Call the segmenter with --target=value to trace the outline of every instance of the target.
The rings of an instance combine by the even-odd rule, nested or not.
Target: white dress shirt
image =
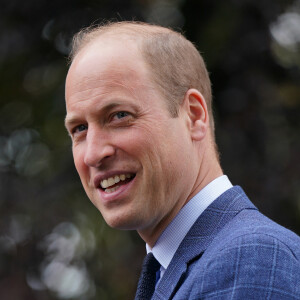
[[[162,278],[176,251],[184,238],[194,223],[207,207],[224,192],[233,186],[226,175],[224,175],[215,179],[206,186],[188,202],[182,208],[176,216],[160,236],[153,248],[146,244],[147,253],[152,252],[154,256],[161,265],[160,272],[160,278]]]

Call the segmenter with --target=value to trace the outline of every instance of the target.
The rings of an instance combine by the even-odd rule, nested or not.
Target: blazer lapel
[[[256,208],[247,197],[244,192],[239,186],[235,186],[224,193],[213,202],[200,216],[190,230],[180,245],[165,273],[158,285],[152,298],[156,300],[161,299],[165,300],[172,298],[184,280],[189,264],[194,260],[200,257],[221,229],[243,209],[256,209]]]

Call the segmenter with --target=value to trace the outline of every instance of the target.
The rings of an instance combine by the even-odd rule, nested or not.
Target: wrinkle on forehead
[[[70,83],[69,89],[69,93],[66,98],[70,100],[72,99],[77,101],[81,101],[86,100],[100,96],[103,96],[111,94],[116,94],[121,91],[124,91],[130,95],[134,98],[137,98],[141,96],[140,93],[146,90],[149,92],[154,91],[154,89],[150,81],[142,80],[135,74],[126,72],[126,77],[124,74],[120,74],[109,72],[109,74],[101,76],[102,75],[92,76],[85,76],[79,80],[75,80]],[[116,72],[120,73],[119,71]]]
[[[127,89],[132,93],[134,92],[136,86],[149,89],[153,88],[147,68],[137,48],[130,45],[130,47],[124,49],[124,43],[121,45],[113,40],[112,44],[106,44],[101,48],[103,44],[95,43],[84,49],[76,56],[71,66],[67,77],[66,88],[66,97],[67,99],[77,92],[82,93],[87,92],[91,89],[95,89],[102,88],[109,91],[113,88],[120,87]]]
[[[163,106],[168,109],[167,102],[165,102],[156,85],[151,79],[149,67],[145,62],[139,50],[131,44],[126,45],[126,41],[119,42],[113,41],[110,45],[110,41],[106,44],[94,44],[82,49],[74,59],[68,74],[66,84],[66,108],[68,114],[73,113],[77,110],[87,106],[94,100],[93,105],[98,107],[98,109],[112,101],[123,101],[130,103],[133,99],[137,106],[141,99],[151,102],[154,101],[164,101]],[[83,102],[85,102],[83,107],[79,108]]]
[[[121,68],[115,68],[111,67],[104,71],[100,70],[97,72],[90,72],[85,74],[82,72],[80,72],[79,76],[72,76],[71,84],[69,86],[72,88],[77,87],[81,89],[85,86],[95,87],[98,86],[103,86],[107,85],[108,87],[119,86],[123,86],[125,87],[134,84],[141,86],[146,84],[144,83],[149,81],[140,71],[138,75],[135,69],[130,69],[126,66],[125,66]],[[150,87],[150,83],[146,85]]]

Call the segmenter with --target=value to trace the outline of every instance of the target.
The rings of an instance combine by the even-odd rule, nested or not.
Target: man
[[[223,173],[219,163],[214,137],[214,126],[211,105],[210,81],[203,60],[193,45],[180,34],[159,26],[130,22],[119,22],[81,31],[74,39],[71,62],[66,82],[66,127],[72,138],[74,162],[88,197],[101,213],[107,223],[114,228],[136,230],[146,243],[151,271],[146,265],[139,283],[136,299],[192,299],[300,299],[300,240],[297,235],[274,223],[259,213],[240,187],[234,187]]]

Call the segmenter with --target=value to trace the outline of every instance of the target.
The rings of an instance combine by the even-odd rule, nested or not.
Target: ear
[[[190,131],[192,139],[198,141],[202,140],[205,136],[208,128],[209,120],[208,112],[206,102],[202,94],[198,90],[194,89],[190,89],[185,93],[184,105],[188,116],[189,124]]]

